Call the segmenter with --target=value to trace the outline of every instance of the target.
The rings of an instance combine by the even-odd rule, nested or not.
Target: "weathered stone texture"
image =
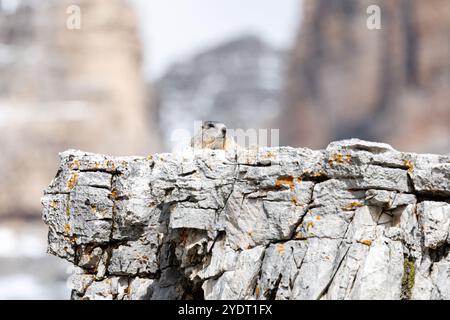
[[[450,156],[428,155],[398,152],[388,145],[352,139],[332,143],[324,150],[295,149],[290,147],[262,148],[257,151],[241,150],[238,155],[219,150],[204,150],[172,154],[156,154],[149,158],[129,157],[112,157],[71,150],[61,153],[60,169],[43,196],[43,218],[49,228],[49,252],[74,263],[79,269],[72,275],[73,299],[391,299],[449,299],[450,223]]]

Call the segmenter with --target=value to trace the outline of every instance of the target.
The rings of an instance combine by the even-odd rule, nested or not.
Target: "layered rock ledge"
[[[48,251],[73,263],[77,267],[72,277],[72,299],[450,299],[450,156],[398,152],[388,145],[352,139],[332,143],[324,150],[286,147],[239,151],[238,155],[219,150],[203,150],[174,154],[158,154],[147,157],[114,157],[71,150],[61,153],[58,173],[45,192],[43,199],[43,219],[49,228]]]

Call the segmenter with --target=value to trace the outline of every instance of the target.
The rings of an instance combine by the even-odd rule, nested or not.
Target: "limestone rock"
[[[150,157],[114,157],[71,150],[61,153],[59,172],[46,190],[42,199],[44,220],[49,228],[48,251],[73,263],[77,268],[72,277],[73,299],[391,299],[450,299],[449,276],[450,183],[446,175],[428,175],[426,184],[414,178],[416,169],[426,171],[447,165],[446,156],[413,154],[396,151],[388,145],[357,140],[333,142],[327,149],[316,151],[284,147],[242,151],[237,158],[222,150],[189,150],[182,153],[156,154]],[[271,160],[265,161],[269,152]]]

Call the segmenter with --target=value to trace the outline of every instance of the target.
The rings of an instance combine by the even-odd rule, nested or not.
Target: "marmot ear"
[[[213,128],[215,126],[213,122],[211,121],[204,121],[202,125],[202,129],[206,129]]]

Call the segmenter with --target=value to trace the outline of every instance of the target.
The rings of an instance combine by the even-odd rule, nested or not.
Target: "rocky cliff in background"
[[[450,58],[450,2],[446,0],[396,0],[390,1],[374,0],[305,0],[302,23],[291,55],[287,85],[287,104],[281,136],[283,144],[324,147],[329,139],[356,137],[386,141],[400,149],[431,152],[450,152]],[[380,5],[382,30],[369,30],[366,25],[368,5]]]
[[[137,35],[137,20],[126,0],[31,1],[33,0],[15,2],[17,6],[8,6],[6,11],[0,11],[0,147],[0,215],[35,214],[39,212],[39,200],[42,188],[52,176],[57,164],[56,154],[58,150],[74,147],[115,154],[143,154],[156,149],[159,142],[154,113],[147,109],[145,83],[141,76],[140,45]],[[81,15],[81,28],[71,30],[66,27],[66,20],[75,12],[67,10],[71,4],[79,6]]]
[[[175,129],[185,129],[193,131],[193,121],[206,119],[220,121],[228,124],[230,128],[278,128],[278,120],[282,105],[282,89],[284,84],[285,64],[285,53],[270,46],[257,37],[253,36],[245,36],[232,40],[198,54],[186,61],[174,64],[156,84],[159,102],[159,109],[160,125],[165,137],[167,146],[173,146],[171,142],[171,135]]]
[[[58,174],[45,191],[43,218],[49,227],[48,251],[73,263],[79,268],[72,277],[72,299],[386,299],[450,299],[450,156],[398,152],[386,144],[368,142],[355,139],[331,143],[325,150],[296,149],[288,147],[241,150],[237,155],[219,150],[204,150],[174,154],[156,154],[148,158],[128,157],[114,157],[71,150],[62,153]]]

